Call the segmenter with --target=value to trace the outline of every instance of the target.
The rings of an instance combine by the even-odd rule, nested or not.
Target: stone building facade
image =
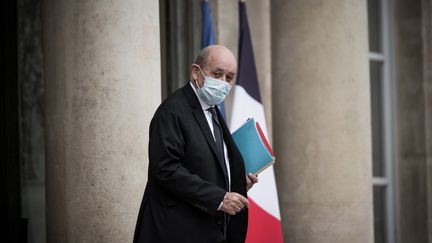
[[[261,93],[270,135],[277,158],[275,169],[285,242],[356,242],[421,243],[432,242],[432,0],[246,0]],[[16,74],[5,77],[14,85],[7,86],[8,90],[17,91],[15,97],[20,105],[15,109],[19,154],[14,149],[7,153],[7,164],[21,175],[12,174],[2,179],[7,182],[19,182],[20,195],[10,193],[12,186],[5,190],[11,202],[18,202],[18,206],[9,206],[20,212],[8,217],[11,228],[18,227],[15,218],[25,218],[27,242],[131,242],[137,214],[147,177],[147,147],[149,122],[156,108],[167,95],[188,81],[188,67],[199,49],[201,13],[198,0],[176,1],[163,0],[83,1],[45,0],[41,2],[20,0],[17,5],[1,3],[9,10],[17,10],[16,37],[7,38],[18,43]],[[238,1],[211,0],[218,41],[238,53]],[[231,97],[227,97],[226,105],[229,119]],[[10,234],[17,242],[19,229]],[[2,56],[14,57],[13,50]]]

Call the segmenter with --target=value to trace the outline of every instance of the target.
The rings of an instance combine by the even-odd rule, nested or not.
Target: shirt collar
[[[206,110],[213,106],[211,106],[205,103],[200,97],[197,92],[197,90],[195,86],[193,84],[191,80],[190,83],[190,84],[197,97],[202,108],[202,110]]]

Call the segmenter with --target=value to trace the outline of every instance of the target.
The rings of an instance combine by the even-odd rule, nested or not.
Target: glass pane
[[[373,177],[380,177],[384,176],[384,169],[383,167],[384,163],[384,158],[383,133],[383,125],[382,127],[383,120],[382,87],[382,62],[372,61],[370,63],[370,77],[371,99],[371,111],[372,133],[372,142],[373,164]]]
[[[377,52],[381,53],[382,51],[381,36],[382,38],[381,21],[382,17],[381,14],[381,0],[368,0],[368,21],[369,43],[369,50],[372,52]]]
[[[373,189],[373,197],[374,225],[374,242],[377,243],[385,243],[386,241],[386,223],[385,219],[386,213],[385,195],[386,191],[386,187],[382,186],[374,186]]]

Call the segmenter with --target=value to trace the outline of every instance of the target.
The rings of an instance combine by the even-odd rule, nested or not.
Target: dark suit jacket
[[[223,213],[217,209],[225,194],[228,189],[228,181],[224,166],[224,161],[216,154],[217,149],[214,139],[198,99],[189,83],[164,101],[157,110],[150,124],[149,155],[149,162],[148,179],[136,226],[134,239],[134,243],[159,243],[186,242],[209,243],[224,242],[223,230],[225,222]],[[224,137],[230,161],[231,179],[231,191],[239,193],[246,197],[245,171],[243,160],[224,121],[220,119]],[[247,228],[247,209],[236,215],[229,217],[226,236],[228,243],[244,242]]]

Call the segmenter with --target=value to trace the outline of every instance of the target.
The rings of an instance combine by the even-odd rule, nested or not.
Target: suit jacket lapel
[[[228,178],[226,173],[225,166],[225,162],[218,155],[218,150],[213,136],[208,123],[205,117],[204,112],[195,93],[189,83],[183,88],[183,89],[186,96],[190,104],[193,109],[193,115],[206,139],[219,163],[220,166],[225,178]]]

